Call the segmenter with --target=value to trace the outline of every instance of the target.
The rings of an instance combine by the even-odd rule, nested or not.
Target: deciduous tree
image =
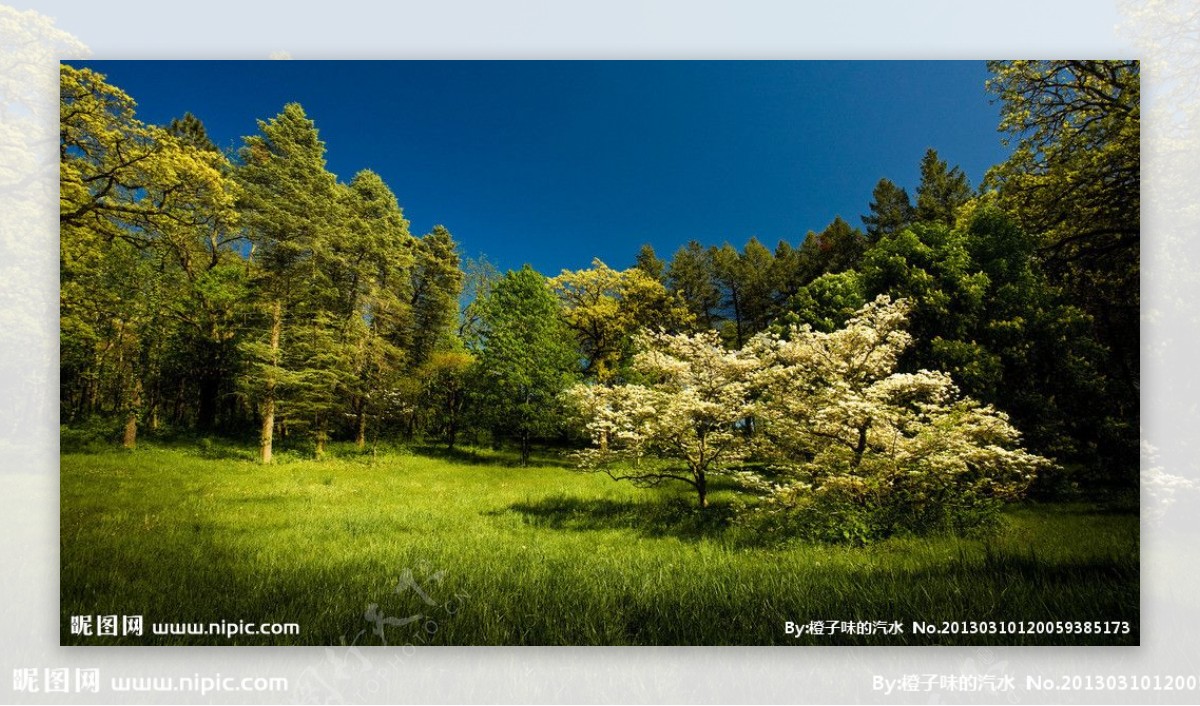
[[[584,470],[603,471],[615,479],[653,486],[669,480],[683,482],[696,490],[699,507],[707,507],[710,478],[725,473],[743,458],[747,448],[747,436],[741,426],[753,413],[754,403],[750,394],[750,378],[757,362],[738,351],[728,351],[714,331],[691,334],[644,333],[639,339],[640,351],[634,364],[647,383],[609,386],[601,384],[577,384],[567,395],[593,445],[579,454],[580,465]],[[640,462],[648,454],[663,460],[663,464]]]
[[[483,348],[479,355],[479,373],[476,377],[475,403],[481,420],[498,436],[506,436],[517,440],[523,465],[528,462],[533,440],[555,434],[562,425],[561,410],[557,403],[559,393],[578,377],[577,349],[570,331],[562,320],[559,305],[545,277],[527,265],[520,270],[509,272],[497,282],[481,307]]]
[[[168,343],[189,314],[181,302],[204,295],[203,275],[218,266],[227,248],[233,198],[226,158],[198,140],[139,121],[133,100],[96,72],[63,64],[60,69],[60,158],[61,304],[64,389],[70,410],[89,413],[103,407],[124,417],[124,445],[134,447],[147,400],[154,415]],[[110,400],[98,406],[102,394]]]
[[[750,344],[750,351],[761,363],[754,383],[759,391],[758,411],[766,453],[773,459],[774,478],[747,471],[741,477],[767,494],[769,510],[815,513],[819,523],[830,517],[838,520],[825,528],[856,540],[903,530],[962,529],[984,516],[990,504],[1020,497],[1047,461],[1020,448],[1020,435],[1002,412],[962,396],[946,373],[924,370],[913,373],[896,372],[901,352],[913,340],[905,330],[907,303],[880,297],[862,308],[844,327],[828,334],[797,326],[785,337],[772,333],[761,334]]]
[[[1124,483],[1136,483],[1139,448],[1138,406],[1140,307],[1140,63],[1132,60],[991,61],[988,87],[1001,102],[1001,128],[1014,148],[1010,158],[990,171],[986,182],[999,189],[999,205],[1015,216],[1022,230],[1038,238],[1038,253],[1053,283],[1063,286],[1073,300],[1093,319],[1094,337],[1108,351],[1106,385],[1101,405],[1108,409],[1107,440],[1098,440],[1098,456],[1124,468]]]
[[[608,382],[618,375],[631,354],[631,337],[641,327],[673,331],[691,325],[691,313],[661,283],[636,267],[618,272],[596,258],[591,269],[564,272],[550,281],[562,305],[562,318],[577,337],[584,362],[583,376]]]

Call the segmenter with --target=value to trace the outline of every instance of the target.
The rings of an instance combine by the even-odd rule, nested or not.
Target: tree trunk
[[[520,462],[522,467],[527,466],[530,455],[530,437],[528,433],[522,433],[521,437],[520,454]]]
[[[316,460],[322,460],[324,456],[327,434],[324,421],[323,419],[317,423],[316,438],[316,443],[315,456]]]
[[[272,447],[274,426],[275,408],[275,401],[273,395],[265,399],[262,406],[262,423],[260,437],[260,461],[264,464],[269,464],[272,460]]]
[[[699,454],[696,461],[689,461],[690,470],[695,481],[695,486],[698,494],[699,508],[707,508],[707,480],[705,472],[705,468],[711,460],[707,461],[707,431],[701,429],[698,433],[699,448],[698,449]]]
[[[274,368],[278,363],[278,353],[280,337],[282,326],[282,304],[281,300],[275,300],[272,310],[272,322],[270,342],[271,360],[271,368],[267,375],[262,412],[262,424],[260,438],[260,459],[263,464],[271,464],[275,416],[275,386],[276,382]]]
[[[132,449],[136,448],[137,430],[137,416],[135,411],[131,409],[127,415],[123,437],[123,447],[127,449]]]
[[[860,465],[862,457],[867,447],[867,433],[872,420],[868,419],[859,427],[859,431],[857,443],[854,449],[854,458],[851,467],[856,468]]]
[[[365,448],[365,437],[366,425],[365,404],[360,397],[356,405],[356,435],[355,440],[356,448],[361,451]]]
[[[131,397],[129,402],[123,436],[123,447],[127,449],[132,449],[136,448],[138,428],[138,417],[140,412],[141,402],[141,384],[140,380],[135,380],[131,393]]]

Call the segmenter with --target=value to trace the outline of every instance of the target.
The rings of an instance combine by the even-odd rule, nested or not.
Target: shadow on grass
[[[61,424],[59,433],[60,453],[67,454],[101,455],[115,453],[136,453],[143,450],[166,450],[177,451],[189,456],[212,460],[254,460],[257,456],[257,443],[245,434],[241,435],[199,431],[163,425],[153,429],[147,428],[139,429],[136,449],[122,449],[123,423],[116,420],[100,417],[94,417],[69,424]]]
[[[620,529],[633,530],[646,537],[672,537],[690,540],[715,539],[729,534],[734,516],[734,508],[729,504],[714,503],[703,509],[696,506],[695,501],[678,498],[647,502],[607,499],[587,499],[560,495],[533,501],[512,504],[508,508],[488,514],[518,513],[528,525],[550,529],[570,531],[590,531]]]
[[[210,460],[256,461],[258,457],[256,448],[252,449],[242,442],[218,437],[207,437],[193,438],[179,437],[162,440],[156,440],[156,445],[163,448],[175,449],[187,454]]]
[[[962,570],[1003,577],[1009,580],[1020,579],[1032,585],[1040,587],[1058,583],[1063,584],[1098,582],[1126,582],[1136,586],[1140,572],[1140,559],[1136,554],[1116,552],[1067,561],[1058,561],[1041,555],[1035,545],[1012,548],[999,547],[991,543],[984,543],[982,559],[973,559],[960,551],[958,563]]]
[[[440,444],[416,444],[409,447],[412,453],[422,456],[444,460],[464,465],[484,465],[514,467],[521,467],[519,452],[508,450],[487,450],[471,447],[457,447],[451,450]],[[531,467],[548,467],[575,468],[574,464],[568,459],[558,455],[533,453],[527,465]]]

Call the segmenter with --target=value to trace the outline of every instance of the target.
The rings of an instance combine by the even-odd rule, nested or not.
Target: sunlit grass
[[[62,639],[65,644],[610,644],[1132,644],[1138,643],[1138,516],[1103,512],[1085,505],[1030,505],[1011,509],[999,534],[985,539],[896,538],[865,547],[765,544],[728,518],[729,490],[715,492],[711,511],[695,511],[685,490],[645,490],[576,472],[554,457],[522,469],[508,456],[484,451],[448,456],[390,450],[375,457],[339,447],[320,464],[285,452],[271,468],[257,465],[249,448],[213,443],[62,456]],[[1133,632],[1114,636],[914,636],[912,620],[1129,620]],[[299,622],[300,637],[151,636],[150,622],[221,622]],[[787,636],[783,624],[790,620],[900,620],[903,636]],[[144,637],[79,637],[69,632],[70,615],[145,615]],[[372,603],[383,628],[365,616]]]

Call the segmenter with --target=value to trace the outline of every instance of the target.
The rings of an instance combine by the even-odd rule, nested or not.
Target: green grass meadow
[[[998,533],[983,538],[894,538],[863,547],[763,542],[751,529],[729,521],[732,492],[718,488],[707,511],[699,512],[685,489],[642,489],[572,470],[567,461],[545,456],[526,469],[500,453],[391,449],[374,457],[339,446],[321,463],[283,452],[269,468],[255,463],[250,448],[210,442],[188,445],[144,445],[140,450],[63,454],[61,460],[61,640],[63,644],[424,645],[1139,644],[1139,515],[1082,504],[1027,504],[1010,508]],[[1129,634],[916,635],[914,621],[1129,621]],[[207,623],[296,622],[299,636],[154,635],[153,622]],[[784,623],[814,620],[902,622],[901,635],[786,635]],[[83,636],[70,633],[71,615],[144,615],[143,636]]]

